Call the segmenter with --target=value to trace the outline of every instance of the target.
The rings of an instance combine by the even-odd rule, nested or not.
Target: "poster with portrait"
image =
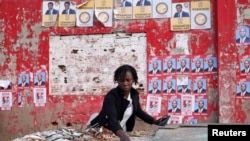
[[[133,17],[132,18],[133,14],[133,0],[115,0],[114,18],[117,19],[132,19]]]
[[[195,95],[194,109],[193,114],[194,115],[207,115],[208,111],[208,99],[207,95],[202,96],[200,95]]]
[[[192,111],[194,110],[194,104],[193,104],[195,99],[194,95],[188,94],[184,95],[181,95],[181,110],[182,108],[181,113],[181,115],[192,115]]]
[[[152,0],[133,0],[133,19],[147,19],[152,18]]]
[[[250,73],[250,55],[243,55],[245,56],[241,56],[240,59],[240,71],[241,75],[249,75]]]
[[[152,3],[152,18],[169,18],[171,17],[172,1],[173,0],[153,0]]]
[[[189,74],[191,69],[190,66],[190,56],[188,55],[182,55],[178,57],[177,60],[177,68],[176,73],[179,74]]]
[[[204,67],[203,62],[204,64],[203,57],[200,55],[195,55],[197,56],[193,56],[191,59],[191,64],[192,72],[191,70],[192,74],[198,75],[202,75],[204,71]]]
[[[192,92],[192,79],[187,75],[177,75],[176,79],[177,85],[177,93],[180,94],[191,94]]]
[[[43,1],[42,8],[43,8],[42,11],[43,11],[42,18],[42,26],[47,27],[56,26],[57,24],[57,20],[59,12],[59,2],[55,1],[51,1],[53,0],[49,1]]]
[[[167,107],[169,116],[170,115],[181,115],[181,110],[182,112],[181,106],[182,108],[181,101],[181,97],[177,95],[172,95],[174,96],[170,95],[172,96],[168,96],[168,100]]]
[[[193,94],[206,95],[207,93],[207,85],[206,78],[205,78],[202,76],[193,76]]]
[[[34,86],[37,87],[45,87],[46,81],[47,80],[46,77],[46,72],[42,70],[38,70],[38,71],[34,73]]]
[[[12,82],[9,80],[0,80],[0,91],[11,91],[12,87]]]
[[[181,124],[183,120],[183,116],[181,115],[171,115],[169,120],[168,124]]]
[[[67,1],[60,1],[59,15],[58,26],[61,27],[72,27],[76,25],[76,4],[75,2]]]
[[[18,74],[18,85],[19,89],[27,88],[30,87],[30,80],[32,76],[30,76],[30,73],[26,71],[24,71]]]
[[[198,119],[194,116],[184,116],[183,121],[184,124],[192,125],[193,124],[198,124]]]
[[[171,31],[177,31],[190,30],[190,2],[184,2],[182,3],[172,3],[172,17],[170,23],[171,21]]]
[[[237,81],[236,94],[236,98],[250,98],[250,80],[248,79],[238,79]]]
[[[174,76],[166,76],[164,77],[163,78],[163,95],[175,95],[177,91],[176,77]]]
[[[150,114],[152,116],[158,116],[161,111],[161,104],[162,106],[161,102],[162,100],[161,96],[157,95],[148,95],[147,98],[146,108],[146,112]]]
[[[149,56],[147,65],[148,67],[147,72],[148,76],[161,76],[162,72],[162,59],[158,57],[150,57]]]
[[[76,12],[76,26],[81,27],[91,27],[93,26],[94,8],[94,0],[88,0],[87,2],[81,5],[79,6],[81,7],[77,7]]]
[[[45,106],[46,100],[47,102],[46,92],[46,88],[40,87],[42,88],[38,87],[40,88],[34,88],[33,91],[34,102],[35,106]]]
[[[25,98],[23,89],[19,89],[17,92],[17,99],[18,107],[23,107],[24,106]]]
[[[106,27],[112,27],[113,21],[113,0],[102,0],[102,2],[99,1],[101,0],[95,0],[95,15],[98,21],[99,21]]]
[[[164,58],[163,59],[163,75],[175,74],[176,72],[176,57],[174,56],[170,56],[172,55],[168,56]]]
[[[162,79],[159,77],[148,77],[148,87],[147,91],[148,89],[148,94],[160,94],[158,95],[162,94]]]
[[[236,30],[235,37],[236,42],[236,46],[245,46],[250,44],[249,33],[249,26],[247,25],[239,25]]]
[[[217,73],[218,69],[217,57],[214,55],[206,55],[204,58],[204,73],[206,74],[210,74]]]
[[[11,110],[12,104],[12,92],[0,92],[0,102],[1,110]]]
[[[210,1],[206,0],[202,0],[198,1],[191,1],[191,29],[207,29],[211,28],[211,9],[210,5],[211,5]]]

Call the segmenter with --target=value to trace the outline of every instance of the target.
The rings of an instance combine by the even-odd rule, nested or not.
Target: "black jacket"
[[[129,103],[129,101],[123,98],[123,91],[117,86],[117,87],[112,89],[105,95],[102,108],[98,116],[91,121],[91,125],[95,125],[98,122],[99,126],[103,126],[108,129],[112,131],[114,134],[118,130],[123,129],[120,125],[120,121],[122,120],[123,116],[124,113]],[[139,101],[139,94],[133,87],[130,92],[133,106],[133,113],[129,119],[128,120],[126,124],[127,131],[132,131],[134,127],[135,123],[136,116],[137,116],[144,121],[150,124],[153,124],[154,118],[142,110]]]

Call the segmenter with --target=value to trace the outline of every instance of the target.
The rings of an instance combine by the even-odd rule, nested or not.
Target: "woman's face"
[[[118,86],[123,90],[126,92],[130,92],[131,89],[134,82],[134,80],[131,72],[127,71],[129,72],[126,72],[126,75],[118,80]]]

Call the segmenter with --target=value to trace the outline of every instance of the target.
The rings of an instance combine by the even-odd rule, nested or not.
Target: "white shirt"
[[[199,109],[198,113],[202,113],[203,109],[204,108],[200,109]]]
[[[185,93],[187,89],[188,88],[186,88],[181,91],[184,93]]]
[[[141,6],[144,6],[144,1],[145,0],[141,1]]]
[[[212,71],[213,67],[209,67],[209,71]]]
[[[246,91],[242,92],[241,91],[241,96],[244,96],[246,92]]]
[[[202,89],[198,89],[198,93],[201,93]]]
[[[249,72],[249,68],[246,68],[245,71],[245,73],[248,73]]]
[[[246,37],[242,37],[244,38],[240,38],[240,43],[244,43],[244,41]]]
[[[177,15],[180,17],[182,17],[182,12],[181,12]]]
[[[122,7],[126,7],[125,6],[126,1],[123,1],[122,3]]]
[[[174,113],[175,113],[177,108],[173,108],[172,111]]]
[[[157,74],[158,69],[154,69],[153,72],[153,74]]]
[[[38,85],[40,86],[42,82],[43,81],[38,81]]]
[[[156,74],[156,71],[158,70],[153,70],[153,74]]]
[[[153,94],[157,93],[158,89],[153,89],[152,92]]]
[[[154,89],[152,93],[156,93],[156,89]]]
[[[173,88],[169,89],[168,88],[167,93],[170,93],[172,89]]]
[[[185,68],[181,68],[181,72],[184,72]]]
[[[120,123],[120,124],[124,131],[126,131],[126,123],[127,121],[131,116],[133,112],[133,107],[132,100],[130,94],[129,94],[127,99],[129,102],[129,103],[126,110],[125,111],[122,119]]]

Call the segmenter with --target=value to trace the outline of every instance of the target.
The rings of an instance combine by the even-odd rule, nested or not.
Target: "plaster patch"
[[[176,41],[175,39],[176,43],[176,49],[181,51],[181,53],[182,51],[184,55],[185,54],[189,55],[190,54],[188,44],[189,38],[188,34],[176,34],[175,37]]]
[[[146,33],[134,33],[136,34],[126,35],[126,38],[120,37],[115,34],[83,35],[82,37],[78,36],[50,36],[50,54],[49,65],[50,63],[49,78],[49,94],[54,95],[90,94],[94,95],[103,94],[107,93],[108,90],[112,88],[116,85],[113,81],[113,71],[119,66],[127,63],[133,66],[137,69],[139,79],[139,83],[146,87],[146,77],[145,73],[146,63]]]

